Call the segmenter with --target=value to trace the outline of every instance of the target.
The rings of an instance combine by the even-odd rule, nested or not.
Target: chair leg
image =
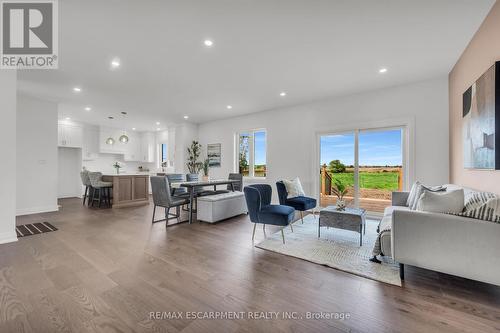
[[[154,205],[152,219],[152,225],[154,222],[155,215],[156,209],[156,205]]]
[[[284,230],[283,232],[284,228],[282,228],[281,230],[282,240],[284,245],[285,243]]]
[[[99,202],[98,207],[101,208],[102,199],[103,189],[101,188],[99,188]]]
[[[181,222],[180,217],[180,206],[177,206],[176,208],[177,222],[179,223]]]
[[[256,227],[256,223],[254,223],[253,231],[252,238],[252,242],[254,239]]]
[[[290,227],[292,232],[293,232],[293,223],[290,223]]]
[[[166,208],[165,209],[165,215],[166,227],[168,227],[169,215],[170,207]]]
[[[304,212],[300,211],[301,221],[303,225],[304,222],[303,217],[303,213]]]
[[[87,199],[87,193],[89,188],[90,187],[86,186],[85,191],[83,198],[83,205],[85,205],[86,197]]]
[[[93,205],[94,194],[94,190],[90,185],[89,190],[89,195],[87,201],[88,206],[90,207],[92,202]]]
[[[399,267],[399,271],[400,279],[403,280],[404,280],[404,264],[401,264],[400,262]]]

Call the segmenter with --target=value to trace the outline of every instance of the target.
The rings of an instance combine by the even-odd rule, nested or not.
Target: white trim
[[[408,190],[409,184],[413,184],[415,177],[415,141],[416,137],[415,132],[415,117],[410,117],[389,119],[355,123],[346,123],[326,128],[316,128],[313,139],[314,145],[314,157],[312,160],[312,179],[314,180],[312,186],[314,196],[317,200],[319,206],[320,196],[320,185],[318,179],[319,171],[317,167],[321,165],[320,146],[320,140],[321,136],[330,134],[355,133],[360,130],[372,130],[390,128],[403,128],[402,138],[403,142],[403,155],[404,185],[404,190]]]
[[[55,206],[50,206],[34,207],[18,209],[16,211],[16,216],[28,215],[42,213],[58,211],[59,210],[59,206],[57,205],[53,205]]]
[[[14,231],[12,232],[10,232],[0,233],[0,244],[4,244],[8,243],[15,242],[18,240],[17,235],[18,234]]]

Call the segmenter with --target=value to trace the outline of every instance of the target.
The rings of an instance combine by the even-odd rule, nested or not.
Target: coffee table
[[[360,233],[360,246],[362,246],[362,239],[363,233],[366,233],[366,211],[363,209],[354,208],[350,208],[346,207],[345,210],[339,211],[336,208],[336,206],[328,206],[320,211],[319,217],[318,230],[318,239],[320,236],[320,229],[325,226],[358,232]]]

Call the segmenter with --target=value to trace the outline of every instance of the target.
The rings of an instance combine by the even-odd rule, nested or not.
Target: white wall
[[[79,148],[74,148],[58,147],[58,198],[81,197],[82,185],[80,176],[80,172],[82,168],[82,150]]]
[[[198,140],[198,126],[194,124],[188,123],[180,125],[175,128],[175,144],[174,167],[176,173],[187,173],[188,171],[186,166],[187,158],[187,149],[191,144],[193,140]]]
[[[262,128],[267,129],[267,157],[268,175],[266,180],[247,180],[246,182],[264,182],[274,185],[277,180],[299,176],[306,191],[317,197],[318,187],[319,162],[315,163],[317,156],[316,132],[329,130],[355,128],[361,124],[368,126],[386,123],[409,122],[414,129],[414,165],[413,170],[414,178],[429,184],[448,183],[448,92],[447,77],[441,78],[349,96],[327,99],[297,106],[278,109],[216,121],[199,125],[199,141],[206,147],[206,143],[222,143],[222,166],[209,170],[212,177],[227,177],[228,173],[233,172],[235,155],[234,142],[234,133],[243,130]]]
[[[17,75],[15,70],[0,70],[0,105],[1,115],[0,148],[2,159],[2,163],[0,163],[0,177],[1,181],[0,192],[0,244],[15,241],[17,240],[15,229],[16,194],[16,91]]]
[[[57,147],[57,104],[24,95],[18,95],[17,104],[17,176],[17,215],[37,213],[58,210],[57,201],[58,190],[57,181],[58,168]]]

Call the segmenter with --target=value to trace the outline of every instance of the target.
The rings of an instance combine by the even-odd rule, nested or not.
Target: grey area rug
[[[298,221],[293,224],[293,234],[289,227],[285,228],[285,243],[283,245],[280,230],[255,246],[259,248],[298,258],[330,267],[367,278],[401,287],[398,264],[387,258],[380,265],[369,261],[377,235],[376,228],[378,223],[373,220],[367,220],[366,233],[363,237],[363,246],[359,247],[359,233],[333,228],[321,227],[321,239],[317,238],[318,228],[318,216],[315,220],[311,214],[304,218],[304,224]]]

